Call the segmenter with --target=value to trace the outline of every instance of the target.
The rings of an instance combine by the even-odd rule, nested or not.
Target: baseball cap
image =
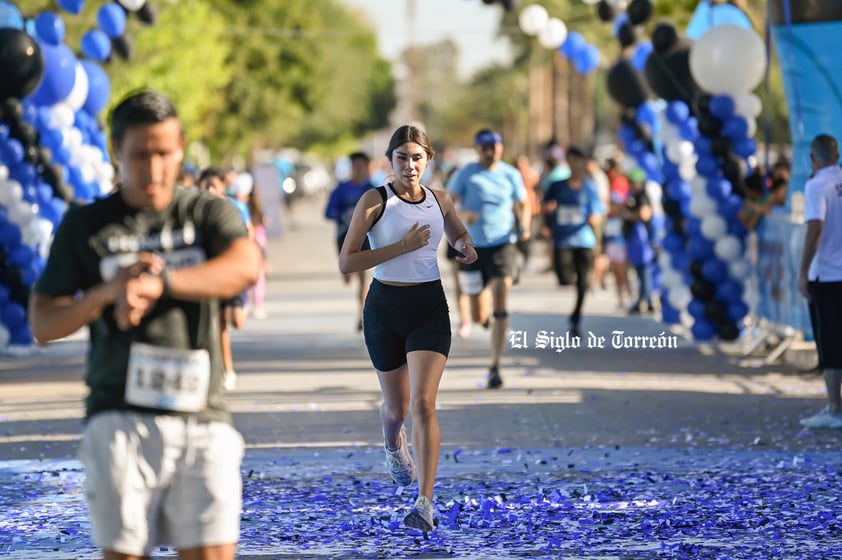
[[[252,174],[246,172],[238,175],[232,184],[230,189],[233,194],[243,196],[251,194],[254,182]]]
[[[475,137],[475,145],[489,144],[493,144],[502,143],[502,138],[500,134],[496,132],[486,130],[478,133]]]
[[[630,181],[635,182],[642,182],[646,180],[647,176],[645,171],[638,167],[633,169],[629,172],[627,176]]]

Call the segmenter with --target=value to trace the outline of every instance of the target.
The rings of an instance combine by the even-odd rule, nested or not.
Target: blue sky
[[[465,77],[495,61],[509,62],[510,55],[507,41],[495,37],[501,13],[501,7],[484,5],[481,0],[415,0],[417,13],[416,36],[419,45],[436,42],[448,37],[458,42],[460,53],[460,71]],[[381,53],[387,59],[394,60],[407,45],[409,33],[407,18],[407,0],[342,0],[348,5],[360,8],[367,14],[376,32]]]

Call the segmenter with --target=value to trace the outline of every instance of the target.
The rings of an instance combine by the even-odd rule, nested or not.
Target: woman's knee
[[[436,414],[435,403],[435,399],[433,399],[422,397],[415,397],[412,401],[410,406],[414,421],[418,422],[419,421],[423,422],[434,418]]]
[[[391,403],[383,402],[381,405],[381,416],[383,420],[390,422],[401,422],[405,420],[409,411],[409,407],[407,402],[395,403]]]

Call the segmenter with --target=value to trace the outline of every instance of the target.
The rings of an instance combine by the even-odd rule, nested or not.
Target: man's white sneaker
[[[818,413],[813,416],[801,420],[800,422],[802,426],[814,429],[842,429],[842,413],[832,413],[827,406]]]
[[[235,371],[229,370],[224,373],[223,382],[223,388],[227,391],[231,391],[235,389],[237,381],[237,375]]]

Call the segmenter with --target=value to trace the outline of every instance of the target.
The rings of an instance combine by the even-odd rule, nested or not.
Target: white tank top
[[[399,198],[390,184],[384,187],[386,195],[383,211],[367,234],[371,248],[375,249],[399,242],[415,223],[420,227],[426,224],[430,224],[430,239],[427,245],[416,250],[406,252],[375,267],[374,278],[386,281],[416,283],[432,281],[440,279],[437,252],[444,230],[443,212],[434,194],[427,187],[421,186],[425,197],[416,203]]]

